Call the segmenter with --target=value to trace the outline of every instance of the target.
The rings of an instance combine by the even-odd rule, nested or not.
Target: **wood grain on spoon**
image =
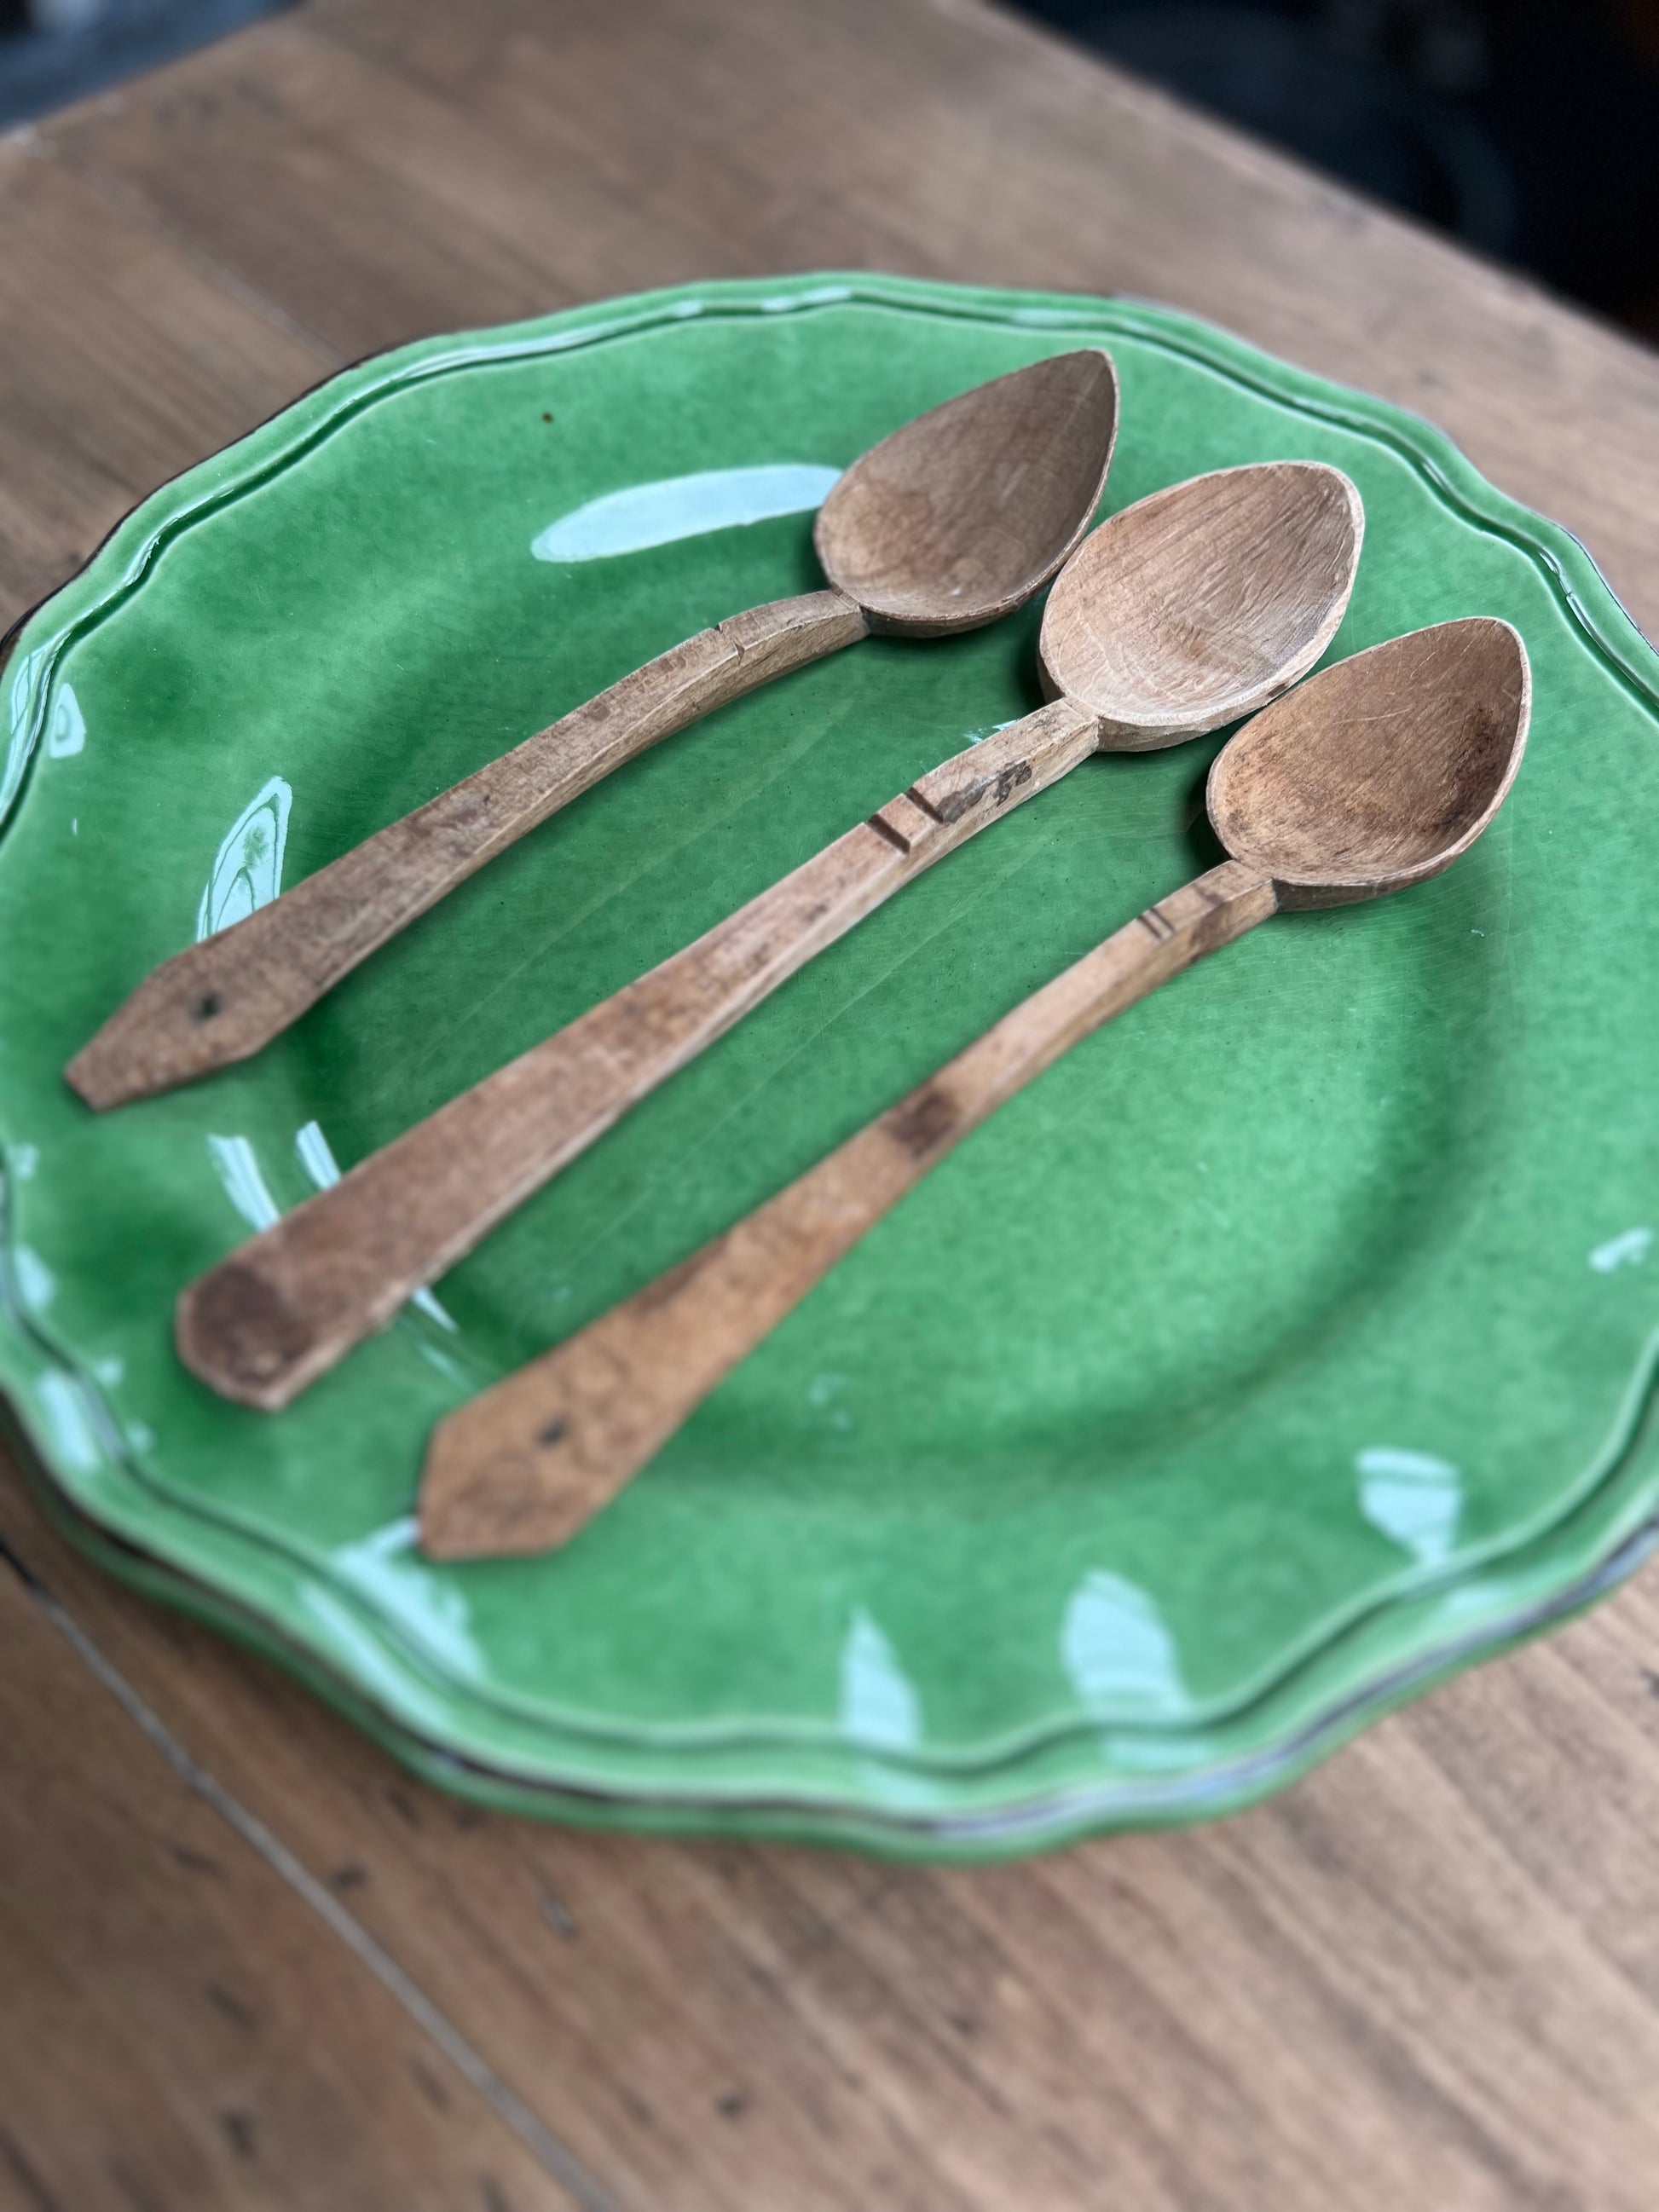
[[[278,1408],[466,1252],[512,1209],[797,969],[914,877],[1008,809],[1042,791],[1098,746],[1167,744],[1257,708],[1304,672],[1335,631],[1352,587],[1364,524],[1357,493],[1345,476],[1322,465],[1282,463],[1218,472],[1155,495],[1100,526],[1060,575],[1044,615],[1040,653],[1054,704],[951,758],[684,951],[453,1101],[234,1255],[180,1297],[177,1341],[185,1363],[222,1394],[270,1411]]]
[[[1531,681],[1523,644],[1506,623],[1475,617],[1395,640],[1328,670],[1249,722],[1217,758],[1208,783],[1211,816],[1231,858],[1143,913],[1004,1018],[927,1082],[735,1227],[562,1346],[453,1413],[436,1428],[426,1459],[420,1509],[422,1543],[431,1556],[459,1559],[547,1550],[568,1541],[668,1439],[705,1396],[925,1174],[1000,1105],[1079,1040],[1165,981],[1282,908],[1368,900],[1449,867],[1491,823],[1520,765],[1528,719]]]
[[[815,543],[832,588],[751,609],[676,647],[228,928],[167,960],[149,975],[66,1066],[66,1079],[99,1110],[170,1088],[253,1054],[391,938],[501,851],[623,763],[717,707],[876,630],[931,638],[987,624],[1018,606],[1056,573],[1088,527],[1104,486],[1118,421],[1115,368],[1104,350],[1085,348],[1045,359],[962,394],[902,427],[852,464],[832,490],[816,522]]]

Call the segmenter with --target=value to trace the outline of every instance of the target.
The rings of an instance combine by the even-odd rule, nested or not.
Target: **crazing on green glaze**
[[[1648,1008],[1659,928],[1638,889],[1659,787],[1659,665],[1572,539],[1498,494],[1429,426],[1156,307],[849,276],[700,287],[411,347],[347,373],[151,498],[24,628],[1,676],[0,1121],[6,1202],[0,1373],[68,1521],[118,1571],[277,1655],[428,1774],[489,1801],[622,1825],[798,1834],[930,1856],[1016,1850],[1124,1822],[1193,1818],[1256,1796],[1423,1683],[1585,1602],[1643,1553],[1659,1498],[1649,1398],[1659,1321],[1659,1043]],[[1360,485],[1369,524],[1357,590],[1331,658],[1453,615],[1503,614],[1528,641],[1536,692],[1527,765],[1494,830],[1449,875],[1387,902],[1278,920],[1085,1044],[965,1145],[733,1376],[619,1502],[556,1558],[434,1568],[414,1550],[410,1513],[423,1440],[441,1413],[683,1256],[902,1093],[1038,983],[1211,858],[1201,779],[1218,742],[1090,763],[869,919],[635,1114],[400,1319],[276,1420],[220,1402],[177,1365],[169,1336],[174,1293],[246,1235],[461,1087],[674,950],[951,751],[1036,704],[1036,612],[945,644],[877,640],[737,702],[626,769],[479,874],[246,1066],[100,1120],[66,1090],[60,1066],[141,975],[704,623],[815,584],[810,512],[836,471],[896,423],[992,374],[1086,342],[1111,348],[1124,394],[1108,509],[1202,469],[1285,455],[1332,460]]]

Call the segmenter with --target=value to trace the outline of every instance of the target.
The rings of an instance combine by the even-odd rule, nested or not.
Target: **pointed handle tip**
[[[100,1030],[65,1066],[62,1073],[66,1084],[92,1111],[102,1113],[143,1096],[142,1090],[133,1085],[119,1055],[112,1055],[104,1048],[105,1031]]]
[[[561,1548],[583,1526],[593,1509],[590,1491],[576,1469],[561,1469],[555,1447],[497,1445],[477,1435],[473,1406],[464,1407],[441,1421],[433,1433],[424,1463],[417,1510],[420,1547],[428,1559],[447,1563],[546,1553]]]
[[[273,1024],[258,991],[244,993],[224,973],[221,939],[210,939],[164,963],[144,979],[68,1062],[64,1071],[65,1081],[94,1111],[104,1111],[177,1088],[252,1055],[282,1024]]]

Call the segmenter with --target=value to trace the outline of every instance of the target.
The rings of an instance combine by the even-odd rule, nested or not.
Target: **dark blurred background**
[[[1114,60],[1494,257],[1526,268],[1553,288],[1659,342],[1659,0],[1019,0],[1024,10]]]
[[[288,0],[0,0],[0,130],[39,117],[270,13]]]
[[[1659,0],[1018,0],[1026,11],[1096,50],[1494,257],[1531,270],[1554,289],[1659,342]],[[272,10],[282,0],[0,0],[0,126],[41,114]]]

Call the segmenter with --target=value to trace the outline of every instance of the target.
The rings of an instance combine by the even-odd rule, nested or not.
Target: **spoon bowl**
[[[1522,641],[1510,624],[1495,617],[1473,617],[1436,625],[1375,647],[1332,667],[1252,720],[1213,763],[1206,796],[1211,821],[1231,856],[1272,878],[1280,909],[1360,902],[1426,878],[1446,868],[1481,835],[1504,800],[1521,763],[1530,714],[1530,670]]]
[[[1237,466],[1202,475],[1152,494],[1111,518],[1081,546],[1054,586],[1043,617],[1040,647],[1045,684],[1097,715],[1103,750],[1148,750],[1167,747],[1257,711],[1302,678],[1328,647],[1347,606],[1364,538],[1364,508],[1358,489],[1342,471],[1322,463],[1284,461]]]
[[[1084,349],[1050,357],[969,390],[902,426],[852,464],[828,495],[814,526],[814,547],[829,580],[861,608],[872,631],[921,637],[941,635],[986,625],[1024,604],[1066,561],[1088,528],[1103,490],[1118,426],[1118,386],[1114,363],[1103,349]]]

